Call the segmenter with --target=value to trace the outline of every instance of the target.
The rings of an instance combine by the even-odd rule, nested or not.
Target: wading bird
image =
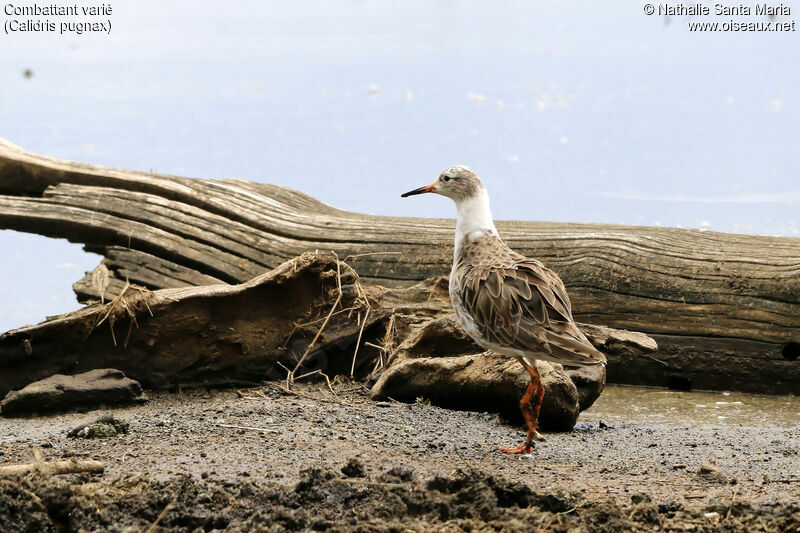
[[[544,387],[537,371],[536,360],[540,359],[575,366],[606,364],[604,354],[596,350],[574,323],[569,299],[562,280],[538,260],[526,257],[510,249],[500,238],[492,219],[488,192],[474,171],[464,166],[455,166],[445,170],[433,183],[400,195],[404,197],[426,193],[435,193],[452,199],[457,207],[454,259],[450,277],[449,292],[456,316],[469,336],[487,350],[515,358],[530,374],[530,383],[519,405],[528,429],[526,441],[517,448],[500,448],[501,451],[515,454],[530,453],[534,439],[542,438],[537,431],[537,421],[544,393]]]

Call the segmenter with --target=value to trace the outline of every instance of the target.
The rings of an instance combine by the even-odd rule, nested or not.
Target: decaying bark
[[[306,356],[298,376],[323,366],[331,375],[349,373],[354,346],[360,332],[375,339],[372,327],[385,317],[385,312],[376,309],[366,317],[372,297],[355,283],[357,277],[354,271],[330,255],[309,253],[240,285],[216,285],[149,291],[132,286],[105,305],[95,304],[36,325],[17,329],[0,336],[0,395],[53,374],[73,374],[97,368],[116,368],[149,389],[183,385],[194,387],[258,382],[287,377],[284,368],[294,369],[298,361]],[[360,350],[363,364],[373,349]],[[322,324],[335,303],[336,309],[322,329]],[[321,331],[313,346],[308,347]],[[358,366],[360,374],[367,372]]]
[[[39,156],[0,140],[0,226],[85,243],[86,249],[103,254],[111,276],[104,298],[113,298],[129,281],[154,289],[201,285],[218,280],[231,284],[246,281],[304,252],[335,250],[342,258],[349,256],[364,280],[388,286],[402,286],[449,271],[453,221],[370,216],[338,210],[290,189],[238,180],[189,179],[99,167]],[[560,274],[570,291],[577,320],[650,334],[661,346],[657,357],[635,358],[609,368],[610,382],[800,394],[800,256],[800,242],[796,239],[725,234],[666,228],[525,222],[499,222],[498,229],[513,249],[540,259]],[[80,299],[99,298],[101,292],[89,277],[74,285]]]

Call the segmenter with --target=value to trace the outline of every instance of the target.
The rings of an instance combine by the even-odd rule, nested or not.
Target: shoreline
[[[655,391],[608,389],[570,433],[548,433],[527,457],[497,453],[497,447],[517,444],[524,431],[493,414],[445,410],[420,401],[413,404],[370,401],[362,384],[338,382],[336,398],[318,384],[307,383],[295,389],[305,396],[285,395],[271,388],[153,393],[145,404],[110,410],[114,417],[129,423],[130,433],[99,439],[69,439],[66,432],[109,412],[105,410],[23,419],[0,419],[0,465],[30,463],[34,446],[40,448],[48,461],[63,459],[101,460],[105,473],[0,478],[0,522],[13,531],[55,528],[120,531],[142,530],[189,531],[200,529],[252,530],[413,531],[447,530],[568,531],[576,527],[596,531],[684,530],[793,531],[800,529],[800,484],[793,478],[800,450],[800,424],[790,423],[770,428],[757,418],[752,429],[737,420],[715,425],[666,424],[662,421],[618,421],[610,416],[627,395],[652,395]],[[664,398],[650,398],[659,406]],[[671,393],[679,399],[688,393]]]
[[[675,501],[706,503],[715,498],[729,501],[735,494],[757,504],[788,504],[800,500],[800,483],[764,481],[792,479],[800,451],[800,424],[784,421],[782,426],[769,427],[757,419],[749,427],[741,421],[712,425],[665,424],[661,421],[621,421],[608,415],[601,401],[614,402],[620,391],[602,395],[597,407],[584,412],[572,433],[548,433],[529,456],[512,456],[499,453],[495,448],[514,444],[524,436],[522,430],[489,413],[453,411],[421,403],[371,402],[361,388],[334,396],[310,383],[299,390],[320,399],[284,395],[272,389],[193,391],[181,393],[153,392],[145,404],[111,410],[115,416],[130,424],[130,434],[90,440],[67,438],[68,430],[105,414],[105,410],[22,419],[0,419],[1,465],[31,462],[31,446],[42,447],[48,459],[75,457],[100,460],[106,463],[105,479],[140,471],[162,481],[176,475],[190,475],[193,479],[216,478],[228,482],[243,478],[297,483],[301,469],[312,466],[337,470],[354,458],[362,462],[367,473],[374,475],[398,466],[411,469],[422,479],[445,475],[461,467],[537,486],[579,491],[591,499],[613,498],[625,502],[635,493],[644,492],[660,503]],[[702,464],[709,461],[717,463],[721,478],[710,480],[697,474]],[[353,389],[352,384],[337,386],[342,390]]]

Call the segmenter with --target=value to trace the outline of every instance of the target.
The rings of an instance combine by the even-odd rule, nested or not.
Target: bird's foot
[[[537,431],[534,431],[533,439],[531,440],[541,441],[545,441],[546,439],[542,434]]]
[[[532,442],[529,440],[524,443],[518,447],[514,448],[506,448],[502,447],[498,450],[509,454],[527,454],[531,453],[532,449]]]

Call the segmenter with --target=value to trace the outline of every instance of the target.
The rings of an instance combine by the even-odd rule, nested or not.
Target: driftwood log
[[[103,297],[117,296],[128,281],[153,289],[242,282],[308,250],[335,250],[342,258],[349,256],[364,280],[397,287],[449,272],[452,249],[453,220],[380,217],[341,211],[287,188],[238,180],[191,179],[106,168],[35,155],[0,139],[0,227],[82,242],[87,250],[102,254],[111,276]],[[500,233],[515,250],[538,258],[561,275],[571,293],[576,320],[644,332],[655,338],[661,350],[655,355],[609,367],[609,382],[685,388],[730,389],[769,393],[800,393],[800,240],[653,227],[527,222],[498,222]],[[74,285],[81,301],[102,296],[91,274]]]
[[[0,336],[0,394],[51,374],[85,372],[77,376],[54,376],[8,394],[0,406],[5,417],[38,411],[25,394],[102,376],[121,376],[120,369],[149,388],[200,387],[239,384],[258,384],[266,380],[286,380],[287,385],[301,379],[319,379],[343,374],[375,381],[373,396],[414,402],[420,396],[445,407],[498,412],[517,419],[519,400],[529,381],[528,374],[512,358],[482,354],[483,349],[468,338],[454,318],[448,300],[446,280],[434,279],[405,288],[388,288],[362,283],[353,269],[330,254],[306,253],[240,285],[221,284],[150,291],[133,285],[105,305],[98,302],[34,326],[23,327]],[[543,362],[541,369],[547,400],[542,407],[542,425],[547,430],[570,430],[581,411],[591,404],[606,384],[604,368],[596,366],[594,374],[577,374]],[[642,334],[582,325],[589,338],[613,360],[619,356],[643,357],[657,350],[654,341]],[[423,362],[425,371],[409,377],[408,372]],[[117,370],[86,370],[114,366]]]
[[[302,370],[297,377],[321,367],[332,375],[349,373],[355,343],[360,333],[373,340],[380,335],[372,330],[386,315],[385,311],[366,313],[371,306],[377,308],[373,297],[354,285],[357,275],[330,255],[308,253],[239,285],[223,284],[149,291],[133,285],[106,304],[96,303],[36,325],[17,329],[0,336],[0,395],[53,374],[74,374],[98,368],[115,368],[149,388],[162,388],[180,385],[195,387],[246,384],[286,378],[286,369],[294,369],[303,358]],[[369,358],[369,350],[363,350],[361,365]]]

